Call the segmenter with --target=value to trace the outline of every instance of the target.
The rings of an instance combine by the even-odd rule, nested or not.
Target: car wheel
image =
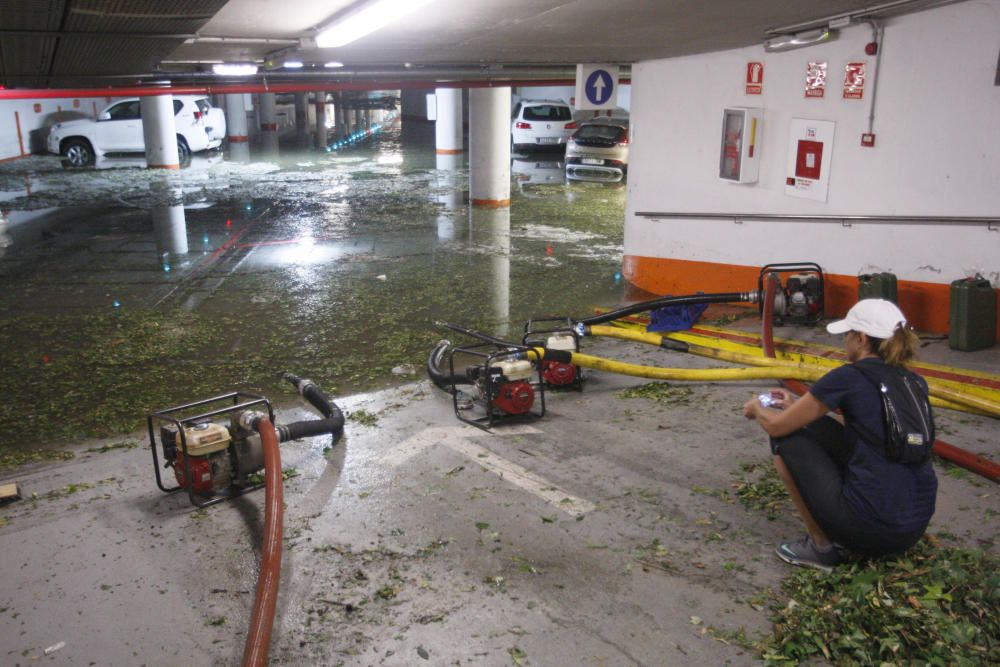
[[[68,141],[63,145],[62,154],[65,166],[75,167],[79,168],[93,165],[95,162],[95,154],[90,144],[86,140],[80,139],[73,139]]]
[[[178,137],[177,142],[178,162],[181,167],[186,167],[190,165],[192,154],[185,139],[179,136]]]

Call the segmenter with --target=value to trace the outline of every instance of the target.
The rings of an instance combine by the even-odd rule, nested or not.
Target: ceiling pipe
[[[319,90],[332,92],[340,91],[395,90],[416,89],[504,87],[515,86],[570,86],[575,84],[575,79],[570,78],[560,79],[545,79],[477,80],[473,79],[442,81],[432,79],[418,80],[375,80],[359,82],[332,81],[328,79],[299,83],[274,83],[268,82],[207,84],[201,85],[139,86],[123,86],[99,88],[57,89],[0,89],[0,100],[41,99],[61,99],[99,97],[141,97],[167,94],[182,95],[313,92]],[[621,83],[630,83],[630,79],[622,78]]]

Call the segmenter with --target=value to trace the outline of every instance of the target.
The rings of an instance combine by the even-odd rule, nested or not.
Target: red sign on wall
[[[762,93],[763,73],[763,64],[760,62],[747,62],[746,77],[745,94],[750,95],[759,95]]]
[[[843,99],[862,99],[866,74],[865,71],[866,62],[850,62],[846,65],[844,82],[843,95]]]
[[[810,98],[824,98],[827,69],[827,62],[810,62],[807,67],[807,71],[805,91],[805,97]]]

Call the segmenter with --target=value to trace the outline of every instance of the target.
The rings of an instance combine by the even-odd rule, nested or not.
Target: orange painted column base
[[[492,208],[496,209],[509,207],[511,200],[509,199],[498,200],[490,199],[471,199],[470,203],[472,206],[486,208]]]
[[[634,286],[656,295],[672,294],[676,295],[691,294],[701,291],[705,293],[756,290],[760,267],[676,259],[626,255],[623,259],[622,275]],[[949,332],[950,284],[900,280],[897,284],[899,306],[907,316],[911,325],[920,330],[943,334]],[[858,276],[824,273],[825,288],[824,293],[825,313],[827,317],[841,317],[857,300]],[[1000,342],[1000,321],[995,338]],[[997,298],[1000,312],[1000,289]]]
[[[436,149],[436,154],[443,155],[452,155],[459,154],[463,153],[463,149]]]
[[[159,165],[151,164],[147,164],[147,168],[151,169],[180,170],[180,165],[178,164]]]

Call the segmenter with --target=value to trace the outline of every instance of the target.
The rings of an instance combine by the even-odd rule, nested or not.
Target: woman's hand
[[[755,396],[745,403],[743,407],[743,416],[747,419],[756,419],[757,411],[764,408],[760,403],[758,398]]]

